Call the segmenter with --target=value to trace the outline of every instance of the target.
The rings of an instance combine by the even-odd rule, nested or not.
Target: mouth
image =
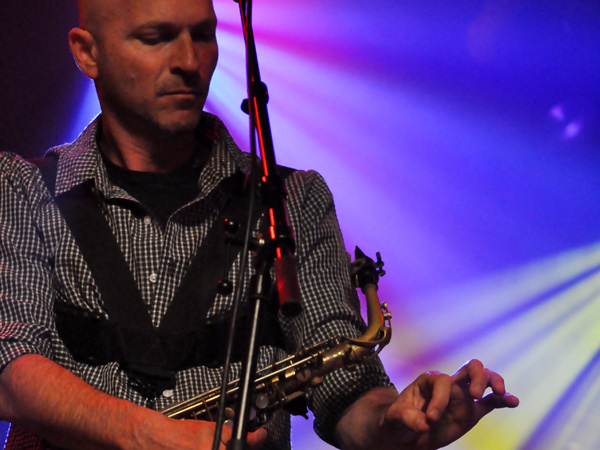
[[[168,87],[162,90],[163,95],[195,95],[197,96],[202,94],[203,89],[199,86],[187,86],[178,86]]]
[[[176,96],[193,97],[197,97],[202,96],[200,92],[196,90],[176,90],[178,91],[173,91],[165,93],[164,95],[167,96]]]
[[[173,104],[175,108],[188,110],[189,109],[196,109],[205,101],[205,97],[202,93],[197,90],[182,89],[180,90],[170,91],[163,94],[163,98],[168,99],[167,101]]]

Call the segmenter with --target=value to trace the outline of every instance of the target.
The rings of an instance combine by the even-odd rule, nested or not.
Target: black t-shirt
[[[140,172],[121,168],[104,158],[109,180],[123,189],[148,209],[158,220],[160,224],[164,229],[170,216],[178,209],[194,199],[198,195],[199,189],[198,182],[202,168],[187,163],[170,173],[162,173]]]

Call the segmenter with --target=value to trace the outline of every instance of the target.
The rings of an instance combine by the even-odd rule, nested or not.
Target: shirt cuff
[[[36,345],[34,344],[7,334],[5,328],[0,326],[0,373],[3,372],[7,365],[19,357],[29,354],[35,354],[43,356],[49,359],[52,359],[52,353],[49,345]]]
[[[339,448],[334,436],[335,427],[344,413],[358,398],[371,389],[378,387],[394,387],[386,373],[379,359],[377,358],[358,367],[352,371],[342,368],[326,376],[322,385],[314,391],[311,404],[311,408],[315,416],[314,429],[318,436],[329,444]]]

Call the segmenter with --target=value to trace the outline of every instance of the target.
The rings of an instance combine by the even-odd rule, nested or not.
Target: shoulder
[[[6,214],[13,219],[15,219],[15,214],[27,212],[35,217],[44,212],[53,202],[53,198],[44,181],[39,169],[29,161],[16,154],[2,153],[0,156],[0,202],[1,214]]]
[[[320,201],[328,203],[332,201],[332,194],[326,182],[320,173],[314,170],[296,170],[285,167],[280,171],[280,175],[285,179],[285,183],[288,194],[288,201],[302,201],[303,203],[307,201]]]
[[[0,155],[0,223],[6,222],[6,228],[3,233],[3,238],[10,235],[16,244],[31,245],[31,238],[21,239],[32,225],[39,230],[42,219],[47,218],[54,208],[53,199],[42,178],[40,171],[31,163],[18,155],[5,153]]]
[[[97,158],[94,153],[96,138],[99,127],[99,118],[95,118],[74,142],[60,145],[51,148],[43,155],[56,157],[60,162],[63,171],[73,171],[78,167],[91,160],[95,162]],[[6,152],[0,152],[0,177],[3,183],[7,183],[17,186],[24,185],[43,186],[39,170],[37,166],[30,161],[14,153]]]
[[[13,153],[0,153],[0,179],[3,184],[6,183],[17,186],[21,185],[24,186],[30,184],[33,179],[35,179],[37,170],[35,166],[30,162],[18,155]]]
[[[40,197],[45,203],[52,198],[48,190],[39,166],[45,167],[49,166],[42,161],[53,159],[57,161],[72,152],[74,144],[64,144],[49,149],[43,156],[35,158],[27,159],[15,153],[7,152],[0,152],[0,184],[3,186],[1,191],[3,197],[10,194],[24,196],[31,200]],[[56,168],[51,171],[56,172]]]

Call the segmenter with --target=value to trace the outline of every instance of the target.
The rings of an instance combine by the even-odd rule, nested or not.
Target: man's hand
[[[519,404],[518,398],[506,393],[503,379],[500,375],[485,368],[480,361],[473,360],[463,366],[452,376],[435,372],[428,372],[421,375],[397,396],[391,389],[379,388],[368,392],[351,406],[341,419],[336,428],[336,436],[343,449],[368,449],[376,445],[379,450],[393,449],[428,450],[443,447],[464,435],[484,416],[496,408],[515,407]],[[484,396],[486,388],[491,388],[492,392]]]
[[[192,420],[179,420],[167,419],[165,422],[165,428],[161,428],[160,430],[154,429],[156,440],[148,445],[146,436],[144,436],[145,446],[148,448],[165,450],[173,448],[180,450],[187,450],[212,449],[215,427],[216,423]],[[259,450],[266,440],[267,436],[267,431],[263,428],[247,435],[248,450]],[[231,440],[232,430],[228,427],[224,425],[221,436],[221,442],[219,446],[219,450],[226,450],[227,443]]]
[[[168,418],[160,413],[108,395],[95,389],[62,367],[40,355],[30,354],[19,357],[8,365],[0,375],[0,418],[32,432],[61,448],[94,450],[115,449],[187,450],[212,449],[215,423],[191,420],[182,421]],[[258,450],[266,439],[266,431],[262,429],[248,435],[249,449]],[[231,430],[224,426],[220,449],[224,450],[231,436]]]
[[[260,449],[267,439],[267,432],[263,427],[254,432],[248,433],[246,438],[248,446],[248,450],[256,450]],[[210,423],[208,429],[205,427],[202,428],[202,436],[200,442],[204,443],[205,439],[209,444],[206,448],[212,448],[215,425],[214,423]],[[228,426],[224,426],[221,436],[221,443],[219,447],[220,450],[226,450],[227,444],[231,440],[232,430]],[[200,448],[205,448],[200,445],[197,445],[192,449],[197,450]],[[194,425],[194,421],[185,421],[186,423]]]

